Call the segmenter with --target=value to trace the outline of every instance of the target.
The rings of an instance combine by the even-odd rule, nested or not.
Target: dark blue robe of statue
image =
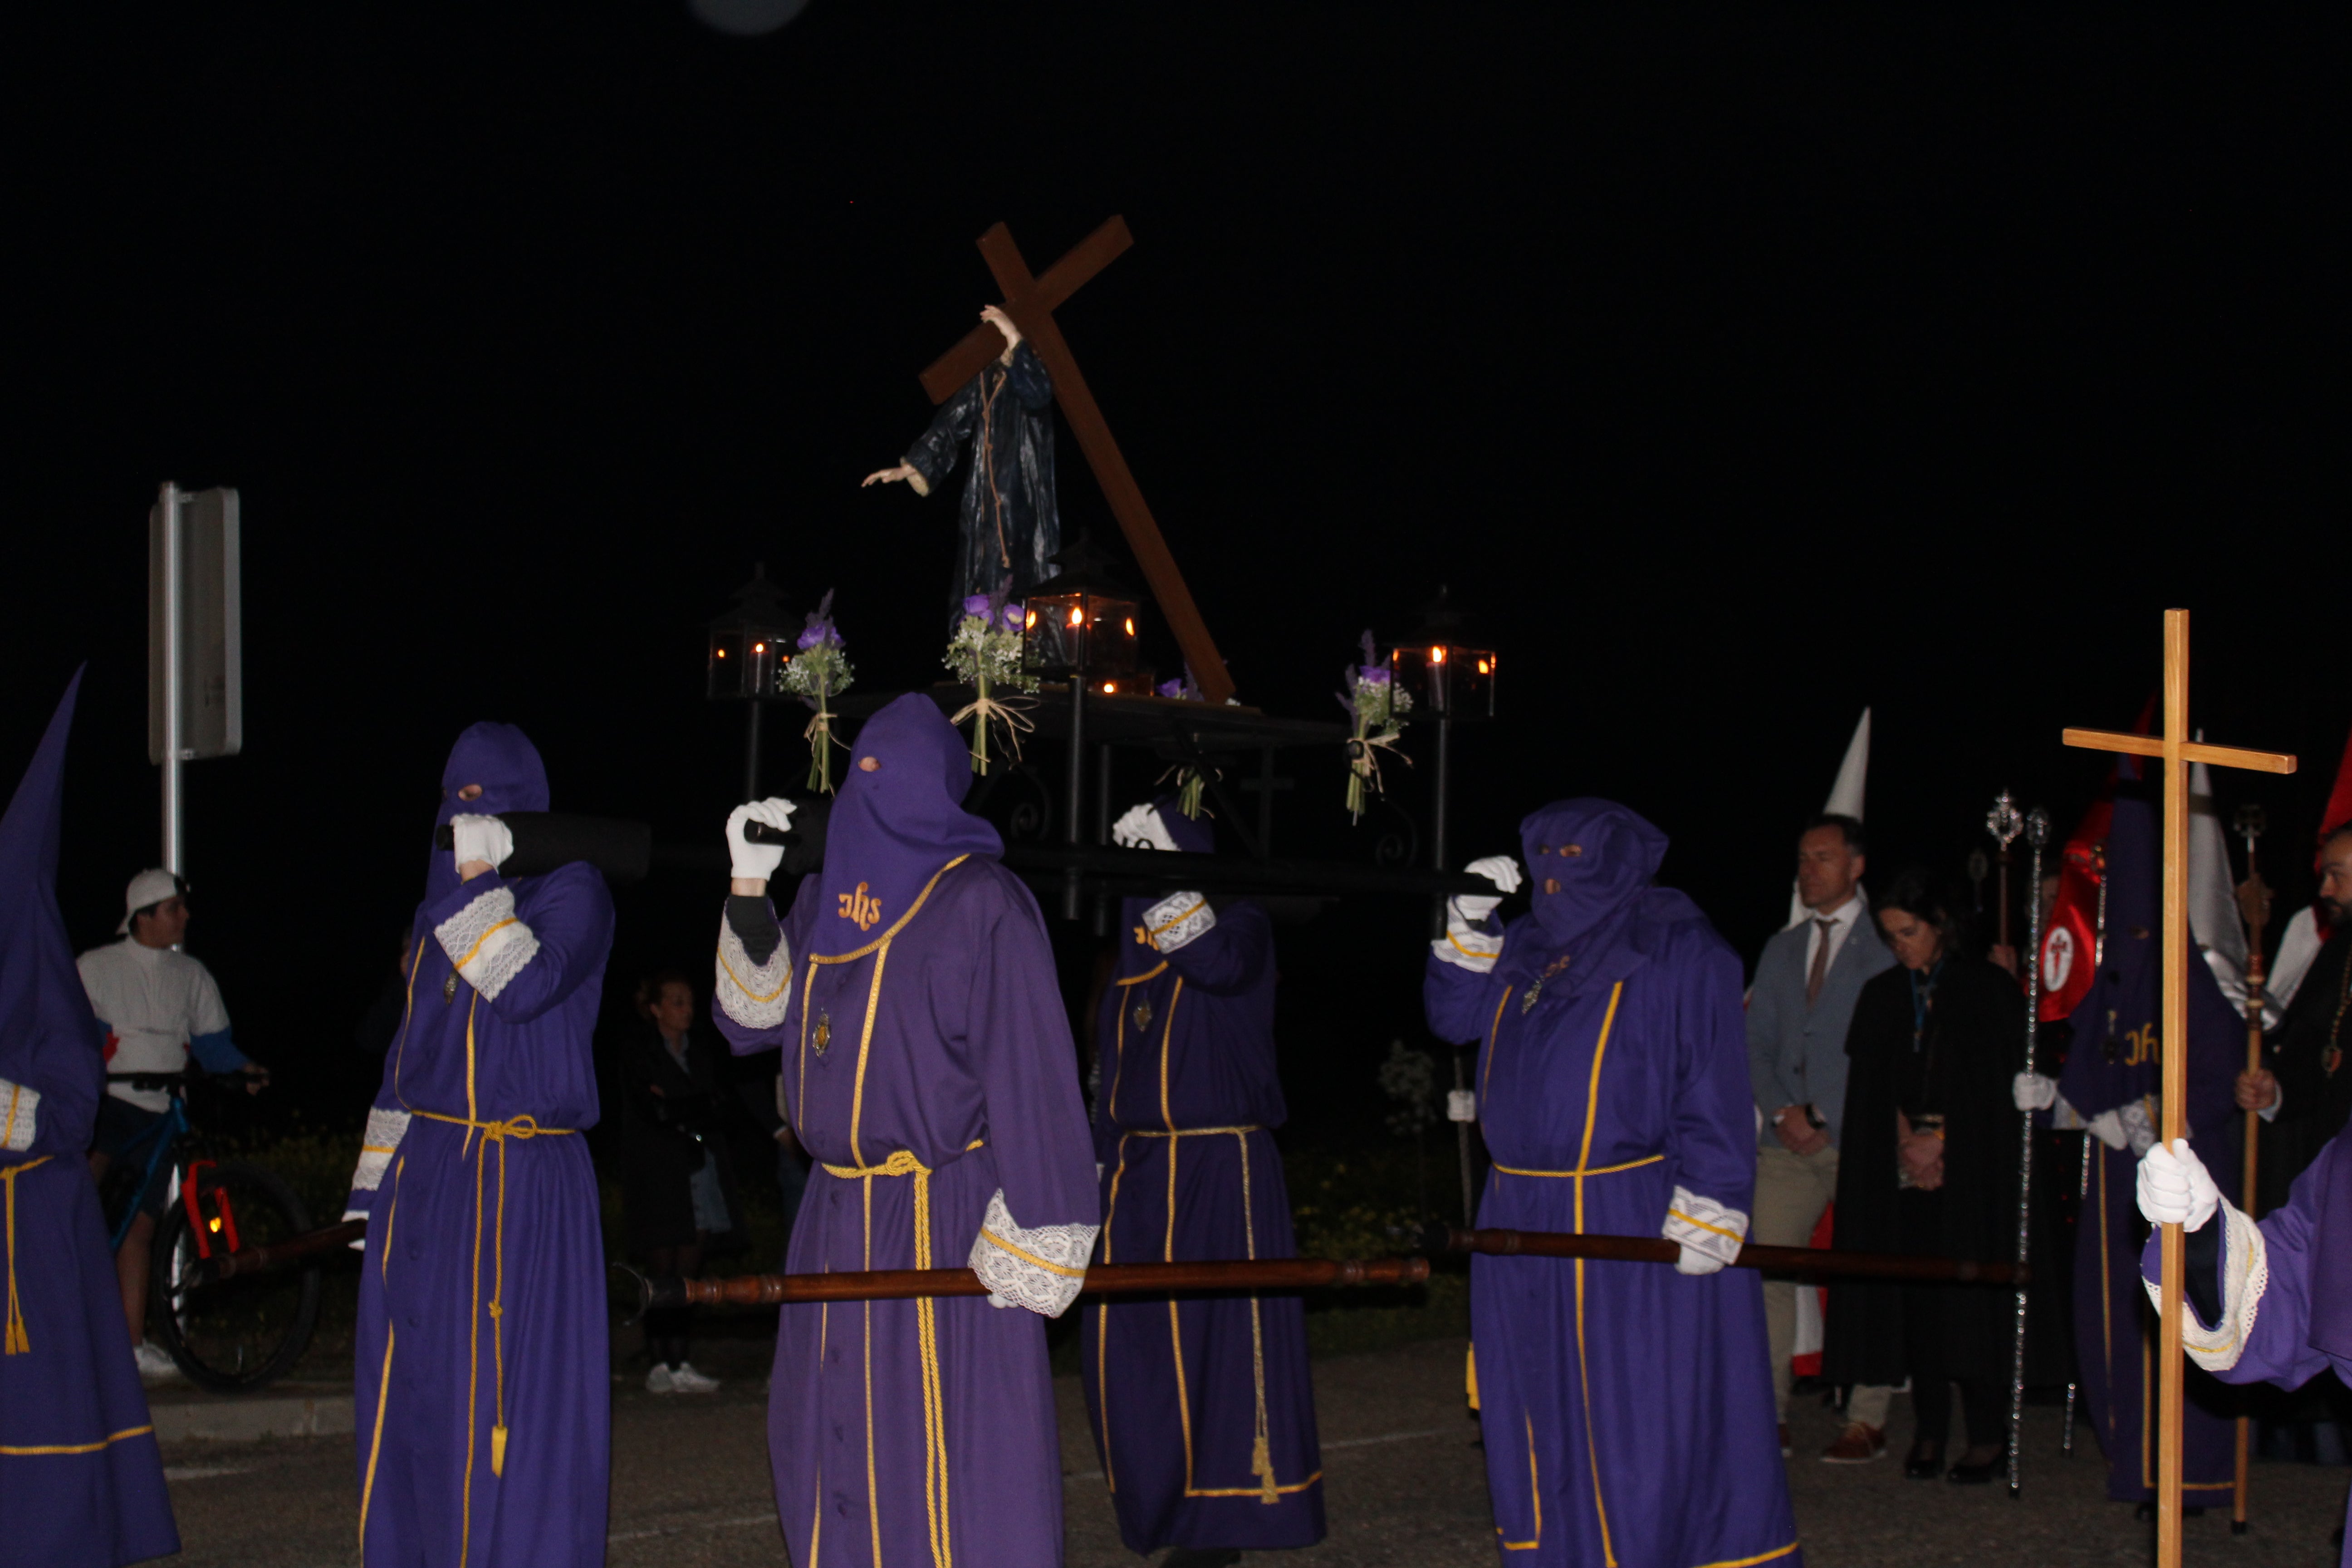
[[[1481,1043],[1476,1081],[1481,1125],[1495,1164],[1477,1214],[1480,1226],[1654,1237],[1685,1205],[1743,1234],[1754,1181],[1754,1122],[1742,1025],[1740,962],[1686,896],[1648,885],[1665,850],[1664,836],[1622,805],[1582,799],[1548,806],[1521,824],[1535,911],[1509,924],[1490,973],[1433,955],[1424,985],[1429,1026],[1444,1040]],[[1501,1560],[1507,1563],[1673,1568],[1802,1563],[1780,1456],[1759,1278],[1739,1268],[1691,1278],[1662,1264],[1481,1256],[1472,1259],[1475,1373]]]
[[[1272,1131],[1286,1119],[1276,1068],[1273,1026],[1276,980],[1270,923],[1262,906],[1245,899],[1212,910],[1196,892],[1123,901],[1118,969],[1102,1001],[1100,1087],[1094,1126],[1106,1217],[1099,1257],[1106,1263],[1290,1258],[1297,1256],[1286,1185]],[[1083,1307],[1082,1366],[1091,1424],[1127,1548],[1146,1554],[1166,1546],[1262,1550],[1310,1546],[1325,1534],[1320,1465],[1301,1300],[1297,1296],[1192,1296],[1101,1300]],[[1164,802],[1159,811],[1181,849],[1207,852],[1209,831]]]
[[[613,905],[600,873],[582,862],[511,881],[492,871],[460,883],[448,851],[436,851],[414,927],[404,1016],[369,1121],[351,1208],[369,1220],[358,1304],[355,1383],[362,1555],[369,1568],[590,1568],[604,1562],[609,1482],[610,1369],[598,1189],[582,1132],[599,1117],[590,1040],[614,928]],[[534,748],[511,726],[478,724],[461,735],[446,769],[442,821],[457,813],[547,809],[546,778]],[[486,786],[477,802],[453,798],[470,783]]]
[[[2148,1501],[2155,1497],[2156,1321],[2137,1281],[2137,1263],[2148,1228],[2135,1203],[2137,1156],[2130,1147],[2116,1151],[2093,1138],[2090,1184],[2077,1227],[2074,1296],[2077,1363],[2091,1419],[2109,1465],[2108,1495],[2118,1501]],[[2161,943],[2157,932],[2161,879],[2156,808],[2143,796],[2123,793],[2116,802],[2107,848],[2107,921],[2104,959],[2092,987],[2069,1018],[2074,1034],[2059,1087],[2063,1099],[2086,1120],[2109,1110],[2146,1115],[2151,1127],[2161,1128]],[[2230,1139],[2234,1066],[2242,1060],[2245,1026],[2221,992],[2209,968],[2192,957],[2189,965],[2188,1121],[2192,1145],[2226,1195],[2236,1197],[2239,1165]],[[2184,1495],[2189,1507],[2219,1503],[2231,1492],[2234,1476],[2234,1419],[2230,1398],[2205,1373],[2192,1370],[2184,1404]]]
[[[926,497],[950,476],[968,443],[968,468],[959,509],[960,540],[957,574],[949,597],[957,607],[971,595],[994,595],[1018,599],[1055,572],[1049,559],[1061,549],[1055,476],[1051,377],[1035,352],[1024,340],[1006,364],[993,360],[939,407],[930,424],[903,458],[915,471],[910,486]]]
[[[81,984],[55,895],[63,765],[79,680],[76,674],[0,826],[0,1204],[5,1210],[0,1257],[6,1330],[0,1353],[0,1564],[7,1568],[109,1568],[180,1551],[147,1403],[134,1364],[101,1210],[84,1161],[103,1086],[101,1033]]]

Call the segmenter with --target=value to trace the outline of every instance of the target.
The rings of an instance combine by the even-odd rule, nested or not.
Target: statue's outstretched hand
[[[895,467],[872,472],[861,481],[861,489],[879,483],[901,482],[912,477],[916,471],[911,465],[902,463]]]
[[[980,311],[982,320],[996,327],[1006,340],[1007,353],[1015,348],[1024,341],[1024,334],[1000,305],[988,305]]]

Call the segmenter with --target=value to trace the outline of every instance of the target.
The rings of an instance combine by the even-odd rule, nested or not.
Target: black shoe
[[[1949,1483],[1964,1485],[1990,1485],[1999,1477],[2005,1477],[2007,1455],[2005,1446],[1989,1460],[1979,1466],[1958,1461],[1951,1466],[1945,1478]]]
[[[1915,1444],[1906,1457],[1904,1467],[1905,1479],[1916,1480],[1932,1480],[1943,1474],[1944,1468],[1940,1445],[1920,1442]]]
[[[1241,1562],[1241,1551],[1232,1548],[1178,1548],[1160,1561],[1160,1568],[1231,1568]]]

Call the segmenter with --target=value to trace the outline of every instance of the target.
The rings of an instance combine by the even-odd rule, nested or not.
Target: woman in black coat
[[[694,1278],[713,1236],[736,1229],[734,1205],[727,1176],[721,1112],[731,1098],[719,1046],[708,1035],[695,1030],[696,995],[685,974],[670,969],[642,982],[636,1002],[645,1026],[626,1038],[617,1068],[624,1106],[623,1181],[628,1247],[654,1274]],[[646,1316],[646,1344],[655,1361],[646,1385],[653,1394],[714,1391],[719,1382],[694,1370],[688,1359],[688,1308],[653,1310]]]
[[[2020,1125],[2011,1084],[2022,1061],[2023,1001],[2015,979],[1994,965],[1958,949],[1956,905],[1924,872],[1903,874],[1875,904],[1876,921],[1899,962],[1864,984],[1852,1017],[1845,1048],[1850,1060],[1835,1203],[1834,1247],[1981,1261],[2005,1260],[2014,1253]],[[2005,1458],[2008,1380],[2014,1344],[2013,1296],[1997,1287],[1855,1282],[1832,1286],[1827,1311],[1824,1375],[1838,1384],[1890,1384],[1910,1378],[1916,1431],[1905,1475],[1927,1480],[1943,1472],[1953,1384],[1960,1389],[1969,1447],[1947,1476],[1953,1482],[1987,1484]]]

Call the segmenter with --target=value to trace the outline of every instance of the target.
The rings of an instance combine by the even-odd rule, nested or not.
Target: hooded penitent
[[[1194,857],[1213,852],[1213,825],[1188,817],[1165,795],[1150,808],[1179,853],[1168,854],[1160,894],[1123,900],[1116,976],[1102,995],[1096,1042],[1099,1068],[1094,1134],[1107,1210],[1102,1258],[1116,1262],[1294,1257],[1292,1213],[1274,1131],[1285,1120],[1274,1028],[1277,980],[1271,922],[1254,899],[1210,900],[1187,888]],[[1227,1295],[1179,1301],[1151,1301],[1085,1303],[1080,1359],[1091,1423],[1126,1546],[1140,1555],[1169,1546],[1267,1551],[1309,1546],[1324,1535],[1324,1499],[1302,1304],[1297,1297]]]
[[[811,952],[831,956],[863,947],[904,917],[943,867],[961,855],[1002,856],[1002,839],[989,823],[963,810],[960,803],[971,780],[969,748],[932,701],[919,693],[897,698],[866,722],[850,749],[852,759],[826,826],[820,910],[831,918],[817,921]]]
[[[2163,1052],[2183,1044],[2161,1040],[2161,877],[2158,814],[2127,760],[2121,772],[2107,842],[2106,932],[2104,960],[2070,1019],[2074,1036],[2059,1086],[2065,1103],[2086,1120],[2112,1111],[2126,1127],[2160,1128]],[[2090,1190],[2077,1231],[2074,1298],[2076,1342],[2087,1403],[2108,1465],[2108,1497],[2141,1502],[2154,1497],[2154,1434],[2143,1420],[2155,1393],[2144,1381],[2146,1315],[2134,1273],[2141,1231],[2136,1202],[2137,1149],[2094,1142]],[[2224,1194],[2235,1197],[2241,1164],[2231,1147],[2234,1069],[2243,1059],[2244,1026],[2221,994],[2210,970],[2193,952],[2188,970],[2187,1100],[2181,1110],[2195,1147]],[[2233,1486],[2233,1430],[2218,1391],[2200,1374],[2192,1376],[2185,1410],[2183,1474],[2190,1504],[2219,1501]]]
[[[436,829],[459,815],[496,816],[508,812],[542,812],[549,809],[550,794],[544,765],[534,745],[520,729],[510,724],[486,721],[473,724],[461,733],[450,752],[443,773],[441,799],[436,818]],[[428,863],[426,899],[429,903],[446,895],[460,884],[451,855],[436,848]],[[478,784],[481,794],[473,799],[460,799],[460,791]]]
[[[79,978],[55,896],[63,766],[80,676],[75,675],[0,825],[0,1292],[5,1292],[5,1343],[0,1343],[0,1563],[59,1568],[108,1568],[179,1551],[150,1415],[133,1363],[103,1219],[81,1156],[89,1144],[102,1079],[99,1028]]]
[[[599,1116],[591,1042],[613,931],[612,900],[600,873],[578,861],[542,875],[509,877],[495,869],[461,881],[451,851],[435,849],[409,941],[410,967],[402,1019],[368,1122],[349,1207],[371,1220],[359,1293],[356,1362],[362,1551],[367,1563],[463,1563],[469,1568],[581,1568],[603,1562],[609,1475],[608,1352],[596,1182],[582,1134]],[[530,741],[510,725],[483,723],[463,731],[448,758],[438,819],[547,807],[547,776]]]
[[[1543,807],[1521,825],[1532,910],[1497,933],[1490,919],[1476,942],[1434,943],[1423,992],[1431,1028],[1441,1039],[1479,1047],[1475,1074],[1479,1121],[1495,1164],[1476,1214],[1480,1226],[1668,1237],[1719,1259],[1744,1238],[1757,1159],[1738,958],[1685,896],[1651,884],[1666,849],[1665,835],[1623,805],[1581,798]],[[1759,1280],[1739,1268],[1695,1277],[1653,1264],[1480,1256],[1471,1262],[1475,1382],[1495,1519],[1506,1561],[1522,1564],[1767,1563],[1791,1568],[1801,1563],[1776,1435]]]

